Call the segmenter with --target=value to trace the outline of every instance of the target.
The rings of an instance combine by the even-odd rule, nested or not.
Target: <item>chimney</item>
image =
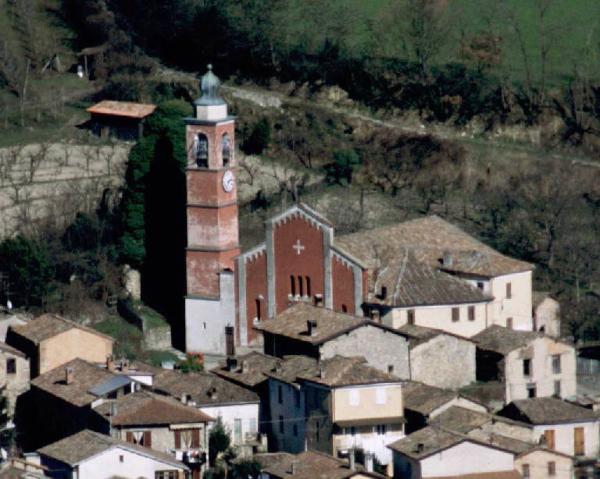
[[[110,356],[107,356],[106,365],[107,370],[111,372],[114,372],[115,370],[115,364],[114,359],[112,355],[108,355]]]
[[[452,267],[453,261],[452,253],[448,251],[445,251],[443,255],[442,263],[443,267]]]
[[[367,472],[373,472],[373,465],[374,463],[373,454],[369,452],[367,453],[365,453],[365,468]]]
[[[296,461],[292,461],[290,465],[290,475],[295,475],[296,473]]]
[[[422,453],[424,450],[424,443],[419,443],[416,445],[415,452],[418,453]]]
[[[211,387],[208,391],[208,396],[212,399],[216,399],[217,397],[217,391],[215,387]]]
[[[387,297],[387,288],[386,286],[382,286],[381,288],[381,292],[380,296],[382,300],[385,300]]]
[[[356,457],[355,448],[354,450],[353,448],[349,450],[349,466],[351,470],[355,470],[356,468]]]
[[[314,299],[316,308],[317,307],[322,307],[323,305],[323,298],[322,294],[315,294]]]
[[[189,397],[188,393],[182,393],[181,396],[181,403],[186,404],[188,403],[188,399]]]
[[[74,372],[73,368],[69,367],[66,367],[65,370],[65,384],[69,385],[73,383],[74,379]]]
[[[243,373],[247,373],[249,370],[249,365],[247,360],[242,360],[241,363],[241,372]]]
[[[318,376],[320,379],[324,379],[326,377],[326,373],[325,370],[322,365],[319,365],[319,369]]]
[[[380,311],[379,310],[375,308],[376,309],[372,309],[370,313],[371,315],[371,319],[376,322],[381,322],[380,313]]]
[[[226,367],[228,371],[233,371],[237,369],[237,365],[238,363],[237,358],[233,356],[229,356],[226,360]]]
[[[307,326],[308,336],[313,336],[316,334],[317,322],[316,320],[312,319],[311,320],[307,320]]]

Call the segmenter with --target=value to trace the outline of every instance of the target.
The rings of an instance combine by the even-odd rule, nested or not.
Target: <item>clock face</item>
[[[235,183],[233,172],[229,170],[224,173],[222,180],[222,186],[225,192],[230,192],[233,190]]]

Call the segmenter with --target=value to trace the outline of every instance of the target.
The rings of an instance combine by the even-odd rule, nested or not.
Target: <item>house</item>
[[[96,135],[104,138],[110,136],[125,140],[136,140],[142,137],[145,120],[155,111],[156,105],[120,101],[104,100],[86,109],[90,114],[90,129]]]
[[[409,338],[409,351],[410,379],[440,388],[457,389],[475,382],[476,378],[476,347],[474,342],[466,338],[441,330],[406,324],[397,330]],[[432,367],[433,363],[437,367]]]
[[[23,325],[11,326],[8,331],[6,343],[23,352],[30,360],[32,378],[58,367],[76,358],[80,358],[93,363],[103,364],[112,355],[114,339],[111,337],[67,319],[54,314],[45,314]]]
[[[269,389],[270,393],[270,407],[273,424],[273,445],[276,449],[291,452],[300,452],[306,447],[339,457],[347,457],[355,448],[361,448],[366,452],[374,454],[375,459],[384,466],[391,464],[391,455],[385,446],[404,435],[404,414],[402,390],[402,381],[396,377],[369,366],[363,358],[348,358],[339,356],[319,361],[309,357],[295,356],[286,359],[275,372],[270,373]]]
[[[405,432],[409,434],[424,427],[440,414],[449,409],[453,410],[457,406],[482,413],[487,413],[487,408],[483,405],[472,400],[466,398],[454,391],[431,386],[417,382],[409,381],[404,384],[403,391],[404,407],[406,422]]]
[[[346,460],[342,460],[320,452],[309,450],[296,455],[288,454],[278,454],[273,459],[257,456],[256,458],[262,467],[260,479],[313,479],[317,478],[338,479],[382,479],[386,476],[367,470],[361,466]]]
[[[547,292],[540,292],[534,291],[532,296],[533,314],[533,322],[534,326],[533,330],[543,332],[548,335],[557,338],[561,336],[560,305],[558,301]]]
[[[498,415],[532,425],[532,440],[542,440],[547,448],[575,457],[579,460],[597,457],[600,451],[599,439],[600,435],[600,419],[594,411],[560,399],[548,397],[544,398],[535,398],[513,401],[499,411]]]
[[[575,348],[567,342],[536,332],[517,331],[495,325],[488,328],[472,338],[477,343],[477,381],[502,381],[505,386],[505,402],[531,397],[549,397],[574,398],[576,394],[576,355]]]
[[[152,388],[155,392],[175,398],[186,404],[193,406],[214,419],[220,418],[225,427],[231,432],[232,445],[236,447],[240,455],[250,455],[266,448],[266,438],[259,433],[258,427],[260,399],[257,394],[247,389],[232,383],[214,374],[206,372],[193,372],[185,374],[174,370],[160,370],[154,377]]]
[[[227,363],[210,371],[228,381],[245,388],[257,394],[260,400],[259,423],[259,432],[269,434],[270,416],[268,393],[268,377],[267,373],[273,370],[282,362],[281,358],[267,355],[254,351],[245,355],[227,358]]]
[[[106,401],[94,409],[106,423],[106,429],[111,437],[124,441],[171,454],[174,458],[184,463],[190,468],[192,479],[200,479],[208,460],[208,426],[214,419],[196,408],[171,398],[146,391],[138,391],[114,400]]]
[[[126,375],[117,374],[82,359],[74,359],[63,365],[44,373],[31,381],[31,387],[29,391],[18,398],[15,421],[25,450],[32,450],[86,429],[90,429],[109,434],[105,422],[100,420],[94,409],[106,401],[115,399],[134,392],[140,388],[141,384]]]
[[[303,303],[297,303],[285,310],[274,319],[262,321],[257,327],[263,334],[265,353],[279,357],[286,355],[304,355],[318,359],[328,359],[337,355],[346,356],[363,356],[370,366],[406,379],[410,377],[408,337],[400,332],[369,319]]]
[[[189,471],[188,467],[168,454],[112,438],[106,435],[87,430],[85,430],[48,445],[38,450],[42,466],[46,467],[50,477],[60,479],[67,477],[86,479],[103,479],[113,477],[136,479],[142,477],[160,479],[184,479]]]
[[[0,388],[7,399],[8,412],[11,416],[15,409],[17,397],[25,392],[29,389],[30,373],[30,365],[29,360],[23,352],[4,343],[0,343]]]
[[[412,479],[431,478],[455,478],[482,477],[520,479],[520,474],[515,470],[514,461],[514,452],[508,448],[488,443],[440,428],[429,426],[413,433],[387,446],[393,451],[393,477],[399,479],[408,478]]]

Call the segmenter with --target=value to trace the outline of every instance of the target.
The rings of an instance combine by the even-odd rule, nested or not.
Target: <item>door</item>
[[[584,431],[584,427],[576,427],[574,430],[574,447],[575,455],[580,456],[585,455],[585,448]]]
[[[225,328],[226,350],[226,354],[229,356],[234,356],[235,354],[234,335],[234,327],[230,326],[226,326]]]
[[[553,450],[555,447],[555,431],[553,430],[547,430],[543,432],[545,433],[544,434],[546,445],[548,449]]]

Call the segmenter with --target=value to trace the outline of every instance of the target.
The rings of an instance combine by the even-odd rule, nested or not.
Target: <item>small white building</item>
[[[533,320],[534,330],[542,332],[550,336],[557,337],[561,336],[560,303],[547,292],[539,292],[533,291]]]
[[[46,474],[53,478],[90,479],[106,479],[114,477],[133,479],[141,478],[168,479],[183,479],[189,470],[186,465],[176,460],[172,456],[151,449],[114,439],[108,436],[85,430],[37,450],[41,460],[41,465],[47,468]]]

